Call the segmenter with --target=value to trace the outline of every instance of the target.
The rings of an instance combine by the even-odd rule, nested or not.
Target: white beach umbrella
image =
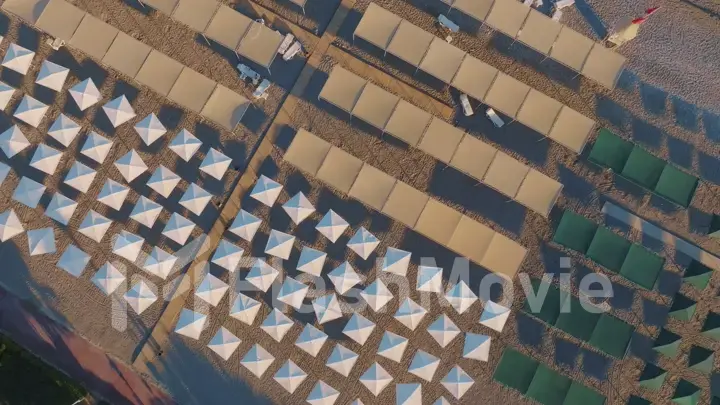
[[[124,95],[122,95],[109,102],[102,107],[107,117],[115,129],[116,128],[135,117],[135,113],[130,103]]]
[[[15,124],[13,126],[4,131],[0,136],[0,147],[7,157],[11,158],[31,145],[31,144],[20,129]]]
[[[13,209],[10,209],[0,214],[0,242],[4,242],[24,232],[24,228],[20,220],[17,216]]]
[[[281,386],[288,392],[292,394],[302,383],[306,379],[307,375],[299,366],[290,360],[287,360],[285,364],[277,371],[273,378]]]
[[[165,127],[154,113],[151,113],[134,126],[135,130],[146,145],[150,145],[162,137],[167,131]]]
[[[75,102],[80,110],[83,111],[100,101],[102,99],[102,95],[92,79],[88,78],[74,86],[68,90],[71,97]]]
[[[436,321],[429,325],[427,331],[440,346],[444,348],[462,331],[453,323],[451,319],[444,314],[442,314]]]
[[[57,264],[57,267],[65,271],[74,277],[80,277],[90,260],[90,256],[82,250],[71,244],[66,250],[60,258]]]
[[[360,345],[364,345],[364,344],[370,336],[375,328],[375,324],[371,321],[357,313],[354,313],[343,330],[343,333]]]
[[[470,308],[478,299],[477,295],[466,285],[464,281],[461,280],[448,290],[445,296],[447,300],[459,314],[462,314]]]
[[[254,264],[246,276],[245,280],[261,291],[266,292],[270,287],[278,276],[280,272],[261,259],[256,259]]]
[[[343,295],[356,285],[362,282],[362,280],[349,263],[346,261],[340,265],[328,274],[328,277],[335,287],[339,294]]]
[[[260,219],[244,210],[241,210],[228,230],[239,237],[249,242],[251,241],[262,223]]]
[[[97,200],[105,205],[118,211],[121,209],[130,191],[127,187],[113,180],[108,178],[105,183],[98,196]]]
[[[480,320],[480,324],[488,327],[498,332],[502,332],[510,314],[510,309],[492,301],[486,301]]]
[[[13,97],[17,89],[3,82],[0,82],[0,110],[5,110],[5,109]]]
[[[240,363],[242,365],[256,377],[261,378],[264,373],[268,369],[275,359],[270,353],[261,346],[257,344],[255,344],[242,359]]]
[[[396,405],[422,405],[422,391],[421,384],[417,383],[405,383],[401,384],[396,384]]]
[[[224,327],[221,327],[210,341],[208,347],[226,361],[230,358],[242,341]]]
[[[217,179],[221,180],[231,163],[231,159],[227,156],[213,148],[210,148],[205,158],[200,165],[200,170]]]
[[[141,252],[144,239],[123,229],[116,237],[113,246],[113,253],[126,259],[131,262],[135,262]]]
[[[316,250],[306,246],[303,246],[297,266],[298,271],[313,275],[318,277],[321,276],[322,271],[327,255],[326,253]]]
[[[46,189],[45,186],[26,177],[22,177],[15,190],[12,199],[31,208],[36,208]]]
[[[239,293],[233,302],[232,306],[231,306],[229,315],[234,318],[248,325],[252,325],[262,305],[259,301],[253,299],[241,293]]]
[[[395,274],[402,276],[406,276],[407,270],[409,266],[411,258],[411,253],[409,252],[391,247],[388,248],[382,262],[382,271]]]
[[[79,232],[98,243],[100,243],[112,224],[111,220],[98,213],[93,210],[90,210],[78,228],[78,232]]]
[[[343,315],[339,302],[335,294],[332,293],[328,295],[317,297],[313,302],[313,309],[316,315],[319,325],[342,317]]]
[[[311,405],[333,405],[337,400],[340,395],[338,391],[326,383],[321,380],[319,380],[316,384],[313,389],[310,393],[307,398],[307,402]]]
[[[223,238],[219,244],[211,259],[212,263],[222,267],[231,272],[235,272],[239,266],[244,253],[243,249]]]
[[[377,312],[387,305],[394,297],[392,293],[382,281],[378,278],[364,289],[360,294],[363,298],[374,311]]]
[[[271,230],[264,252],[268,254],[285,260],[289,259],[294,244],[295,238],[294,236],[275,230]]]
[[[361,227],[348,242],[347,246],[357,254],[364,259],[368,258],[379,244],[379,240],[372,234],[363,227]]]
[[[195,224],[189,220],[176,213],[173,213],[166,225],[162,233],[165,236],[181,245],[185,245],[185,244],[195,228]]]
[[[263,175],[261,175],[258,179],[253,189],[250,194],[251,197],[269,207],[272,207],[282,191],[282,185],[271,179]]]
[[[33,155],[30,166],[35,168],[49,175],[53,175],[62,158],[62,152],[58,151],[58,150],[44,144],[39,144]]]
[[[465,342],[463,350],[463,357],[486,362],[488,362],[491,345],[491,337],[485,335],[469,333],[465,333]]]
[[[128,183],[133,181],[136,178],[144,173],[148,168],[140,156],[135,150],[132,150],[116,161],[115,166],[123,177]]]
[[[381,365],[376,362],[370,366],[366,372],[358,379],[376,398],[383,390],[386,387],[392,382],[393,378]]]
[[[408,369],[408,372],[417,376],[428,382],[431,382],[440,363],[440,359],[422,350],[418,350],[415,355]]]
[[[286,277],[281,287],[277,297],[278,301],[282,302],[296,309],[300,309],[309,289],[309,286],[298,281],[290,277]]]
[[[39,126],[45,115],[49,107],[45,104],[26,94],[15,109],[14,117],[36,128]]]
[[[418,266],[416,287],[417,291],[437,293],[442,293],[443,289],[442,284],[442,277],[443,269],[438,267],[428,266]]]
[[[210,273],[207,273],[203,280],[197,287],[194,295],[213,306],[217,306],[223,298],[230,286]]]
[[[51,228],[44,228],[27,231],[28,244],[28,248],[30,256],[55,253],[56,249],[54,230]]]
[[[91,280],[101,291],[107,295],[111,294],[125,282],[125,275],[117,269],[114,265],[107,261],[96,273]]]
[[[283,208],[288,215],[295,224],[298,224],[311,215],[316,210],[313,206],[302,192],[299,192],[283,205]]]
[[[210,202],[213,196],[208,192],[199,186],[193,183],[191,183],[179,201],[180,204],[194,214],[200,216]]]
[[[187,162],[191,159],[201,146],[202,142],[191,133],[185,129],[182,129],[173,139],[168,146],[168,148],[177,154],[182,159]]]
[[[330,355],[326,363],[326,366],[334,370],[343,376],[347,377],[350,373],[359,356],[359,355],[341,344],[337,344]]]
[[[69,72],[69,69],[65,67],[46,60],[43,60],[41,67],[35,82],[36,83],[57,92],[61,92]]]
[[[425,309],[410,298],[406,298],[399,306],[394,316],[395,319],[413,331],[420,324],[427,313]]]
[[[277,309],[273,309],[261,325],[261,329],[263,330],[275,340],[279,343],[287,333],[291,330],[295,323],[287,316]]]
[[[163,279],[166,279],[172,272],[178,259],[177,257],[156,246],[155,245],[145,260],[142,268],[147,272]]]
[[[454,366],[449,372],[441,381],[441,384],[457,399],[461,399],[466,392],[471,388],[475,381],[459,366]]]
[[[407,347],[408,339],[388,331],[386,331],[381,340],[377,353],[378,355],[397,362],[401,361]]]
[[[180,176],[161,164],[153,173],[147,182],[147,186],[165,198],[168,198],[172,193],[181,180]]]
[[[306,324],[303,330],[296,340],[294,345],[314,357],[319,353],[328,338],[328,335],[316,328],[310,324]]]
[[[27,73],[31,66],[35,55],[35,52],[11,42],[6,52],[2,62],[2,66],[19,73],[23,75]]]
[[[181,335],[197,340],[200,336],[207,322],[207,315],[183,308],[182,310],[175,328],[175,332]]]
[[[321,220],[316,227],[318,231],[332,242],[336,242],[337,240],[348,227],[350,225],[344,219],[332,210],[329,210]]]
[[[112,149],[113,142],[92,130],[88,135],[81,149],[81,153],[85,156],[100,164],[102,164]]]
[[[157,301],[157,294],[152,290],[148,284],[141,280],[137,283],[128,291],[124,294],[124,298],[128,304],[137,314],[141,314],[155,302]]]
[[[46,216],[66,226],[67,226],[78,205],[75,201],[59,193],[55,193],[47,207],[45,213]]]
[[[76,161],[73,164],[69,170],[65,178],[64,183],[83,193],[87,193],[91,186],[96,175],[96,171],[81,163]]]
[[[63,114],[60,114],[49,128],[48,135],[53,138],[65,147],[68,147],[78,135],[81,129],[80,125]]]

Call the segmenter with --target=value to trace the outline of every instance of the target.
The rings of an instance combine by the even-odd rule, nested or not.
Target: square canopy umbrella
[[[115,128],[135,117],[135,112],[125,95],[121,95],[103,106],[103,110],[108,119],[113,126]]]
[[[103,98],[99,90],[91,78],[87,78],[74,86],[68,90],[69,93],[81,111],[83,111],[95,104]]]
[[[48,109],[47,105],[27,95],[25,95],[16,108],[14,115],[14,117],[36,128],[40,125]]]
[[[0,136],[0,148],[8,158],[11,158],[24,150],[31,145],[31,144],[17,125],[13,125],[2,133]]]
[[[374,3],[370,3],[369,7],[364,11],[363,17],[353,33],[353,40],[357,36],[384,50],[388,47],[398,27],[403,20],[398,16]]]
[[[77,29],[86,13],[68,2],[64,0],[51,0],[48,2],[45,0],[40,1],[47,4],[35,25],[39,29],[45,32],[51,36],[65,41],[69,41]],[[29,3],[25,0],[21,0],[27,3]]]
[[[98,243],[100,243],[112,224],[112,221],[100,214],[92,210],[90,210],[78,228],[78,232],[79,232]]]
[[[63,66],[51,62],[44,59],[37,77],[35,83],[58,92],[62,90],[66,79],[69,73],[69,69]]]
[[[152,49],[135,76],[135,80],[145,85],[164,96],[168,95],[175,84],[184,67],[181,63],[158,51]]]
[[[171,16],[175,20],[180,22],[188,26],[198,32],[203,33],[221,4],[215,0],[179,0]]]
[[[507,196],[514,199],[529,172],[530,168],[521,162],[501,151],[498,150],[483,179],[484,183]]]
[[[12,199],[31,208],[36,208],[46,189],[44,185],[34,181],[26,177],[22,177],[18,185],[15,190]]]
[[[2,62],[2,66],[19,73],[23,75],[27,73],[31,65],[35,55],[35,53],[14,43],[11,43],[6,52]]]
[[[517,120],[530,128],[535,130],[541,134],[547,136],[550,132],[563,106],[561,102],[531,88],[517,115]]]
[[[200,165],[200,170],[217,179],[221,180],[229,167],[231,163],[231,159],[229,157],[213,148],[210,148],[205,158]]]
[[[450,162],[457,150],[459,144],[465,136],[465,132],[436,117],[432,117],[430,123],[426,129],[424,134],[417,147],[421,150],[436,158],[446,164]]]
[[[435,36],[411,23],[404,19],[400,24],[387,49],[387,52],[397,57],[416,68],[418,67],[426,54]]]
[[[270,68],[277,55],[284,36],[278,32],[269,28],[262,23],[254,20],[248,28],[247,32],[236,49],[237,53],[266,68],[270,73]]]
[[[497,69],[468,54],[463,60],[458,71],[452,81],[452,86],[479,101],[484,101],[487,93],[496,77],[498,73]]]
[[[371,83],[367,83],[363,90],[352,111],[352,114],[379,129],[383,130],[400,99],[395,95],[386,91]]]
[[[190,132],[183,128],[173,139],[168,146],[168,148],[177,154],[182,159],[187,162],[191,159],[201,146],[202,142]]]
[[[44,228],[27,231],[28,247],[30,256],[33,256],[45,254],[51,254],[56,252],[56,246],[54,230],[51,226],[48,228]]]
[[[65,147],[68,147],[76,137],[80,131],[81,127],[75,122],[65,115],[61,113],[53,123],[48,130],[48,135],[53,138]]]
[[[595,44],[592,40],[566,26],[563,26],[549,54],[550,57],[563,64],[579,72],[584,64],[588,55]]]
[[[514,350],[509,348],[504,350],[501,358],[493,374],[493,379],[501,384],[525,394],[531,385],[539,365],[537,361]]]
[[[151,113],[136,124],[134,128],[142,140],[146,145],[150,145],[162,137],[167,131],[165,127],[155,114]]]
[[[295,136],[290,146],[284,154],[284,160],[315,177],[318,171],[331,147],[329,143],[314,135],[304,129],[300,129]]]
[[[81,149],[82,154],[100,164],[102,164],[112,148],[113,142],[106,138],[96,133],[95,131],[91,131],[88,135]]]
[[[44,144],[39,144],[29,165],[49,175],[53,175],[62,157],[62,152],[55,149]]]
[[[251,103],[248,99],[222,85],[218,84],[203,108],[200,114],[215,122],[228,131],[232,131],[242,119]]]
[[[447,84],[451,83],[461,64],[466,55],[464,51],[451,45],[444,40],[434,37],[428,49],[419,66],[420,69]]]
[[[484,101],[490,106],[504,113],[512,118],[516,118],[519,111],[530,91],[530,87],[523,83],[504,73],[499,72],[487,94]]]
[[[81,163],[76,161],[69,170],[65,178],[64,183],[83,193],[87,193],[89,190],[96,175],[96,171]]]
[[[361,160],[338,148],[332,146],[317,174],[317,178],[345,193],[348,193],[356,179],[359,172],[363,164]]]
[[[632,143],[624,139],[604,128],[599,130],[598,135],[588,157],[589,160],[612,170],[617,173],[621,173],[634,147]]]
[[[64,196],[60,193],[56,193],[46,208],[45,215],[50,218],[62,224],[67,226],[71,219],[76,209],[78,204],[73,200]]]
[[[162,206],[144,196],[141,195],[129,217],[130,218],[147,227],[152,228],[162,211]]]
[[[168,96],[169,99],[195,112],[200,113],[217,85],[216,82],[197,72],[187,67],[183,67],[183,69],[172,87]]]
[[[429,198],[427,194],[423,193],[407,184],[398,180],[392,190],[388,199],[383,207],[382,212],[390,217],[399,221],[409,227],[414,228]]]
[[[13,209],[10,209],[0,214],[0,242],[4,242],[24,232],[25,231],[22,223],[15,213]]]
[[[147,171],[148,168],[140,156],[135,150],[132,150],[116,161],[115,166],[123,177],[128,183],[132,181]]]
[[[212,18],[204,32],[204,35],[231,50],[235,51],[251,25],[254,22],[248,17],[225,5],[221,4]]]
[[[339,66],[335,66],[331,72],[320,93],[319,98],[326,101],[351,114],[368,81],[346,70]]]
[[[563,188],[563,184],[555,180],[534,169],[530,169],[518,192],[515,197],[517,201],[534,211],[546,217],[548,217],[558,198]]]
[[[489,26],[504,33],[511,38],[515,38],[523,25],[532,8],[518,1],[512,0],[495,0],[492,8],[485,21]]]
[[[417,107],[401,99],[400,99],[393,112],[384,129],[385,132],[403,141],[411,146],[416,146],[424,134],[426,129],[432,118],[432,115]]]
[[[102,203],[109,207],[119,211],[122,207],[130,191],[128,188],[113,180],[108,178],[106,182],[97,197],[97,201]]]
[[[104,64],[108,65],[132,78],[136,78],[136,76],[148,57],[152,49],[147,45],[128,35],[123,32],[118,32],[118,34],[113,42],[110,46],[102,60]]]
[[[596,125],[595,121],[565,105],[564,104],[548,136],[549,138],[575,152],[581,154],[587,141],[594,131]]]
[[[550,50],[558,35],[563,26],[558,22],[539,12],[531,10],[522,28],[518,34],[517,39],[530,47],[543,54],[547,54]]]
[[[68,42],[72,46],[84,52],[99,61],[101,61],[107,52],[120,30],[89,14],[85,14],[79,25]]]
[[[200,216],[212,199],[212,195],[208,192],[194,183],[191,183],[190,185],[179,201],[180,204],[194,214]]]
[[[13,97],[16,91],[15,87],[10,86],[6,83],[0,82],[0,110],[4,110],[7,106]]]

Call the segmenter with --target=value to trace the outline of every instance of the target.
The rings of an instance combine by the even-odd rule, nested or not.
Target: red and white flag
[[[632,19],[632,24],[638,24],[638,25],[643,23],[647,20],[649,16],[655,13],[660,7],[654,7],[646,10],[645,15],[642,17],[637,18],[633,20]]]

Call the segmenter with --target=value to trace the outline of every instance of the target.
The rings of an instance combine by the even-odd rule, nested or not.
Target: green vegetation
[[[15,405],[69,405],[86,395],[86,391],[70,380],[63,374],[52,368],[4,336],[0,335],[0,404]]]

